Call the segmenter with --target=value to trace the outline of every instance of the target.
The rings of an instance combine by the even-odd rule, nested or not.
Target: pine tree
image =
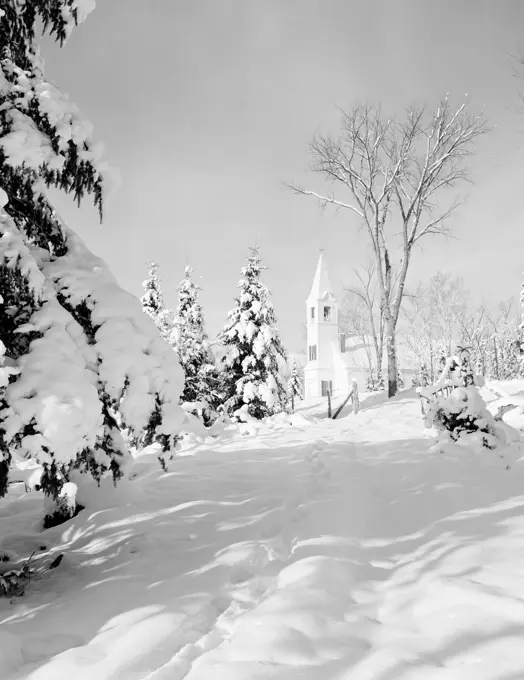
[[[287,400],[287,390],[281,375],[279,362],[286,362],[286,354],[279,338],[276,318],[268,289],[261,280],[261,273],[264,269],[256,247],[249,256],[247,266],[242,268],[242,277],[237,285],[241,292],[235,299],[235,307],[228,315],[228,321],[219,339],[228,351],[225,360],[225,369],[226,409],[231,413],[246,404],[249,415],[259,419],[284,410]]]
[[[295,398],[304,399],[304,374],[295,357],[293,357],[291,363],[290,377],[288,384],[288,390],[292,403],[292,410],[294,411]]]
[[[108,178],[98,147],[91,142],[89,126],[82,121],[76,107],[45,79],[35,40],[37,27],[63,44],[76,24],[84,20],[94,4],[76,1],[2,0],[0,12],[0,496],[6,493],[12,456],[36,459],[43,467],[42,489],[56,500],[73,470],[78,469],[98,478],[109,470],[117,480],[128,452],[120,432],[121,424],[146,441],[160,440],[167,455],[172,448],[184,415],[178,404],[183,378],[174,353],[160,338],[152,322],[142,312],[138,300],[120,288],[106,267],[61,220],[48,199],[46,189],[51,186],[73,195],[79,203],[90,194],[102,218],[103,198]]]
[[[210,353],[202,308],[198,300],[200,288],[192,280],[192,268],[186,265],[184,278],[178,287],[179,302],[172,329],[171,342],[177,353],[185,376],[185,384],[182,399],[186,402],[202,402],[206,404],[204,418],[207,423],[212,419],[212,413],[217,408],[220,401],[219,383],[217,371]]]
[[[141,299],[143,311],[153,320],[164,340],[168,341],[170,340],[173,324],[173,314],[171,310],[165,308],[161,284],[158,274],[158,265],[154,262],[150,262],[149,265],[148,279],[145,280],[142,285],[145,292]]]

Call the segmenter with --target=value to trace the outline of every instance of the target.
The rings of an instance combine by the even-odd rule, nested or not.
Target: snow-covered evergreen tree
[[[205,404],[204,411],[204,418],[208,423],[212,418],[212,413],[217,407],[220,401],[218,373],[209,349],[203,311],[198,299],[200,289],[194,282],[192,278],[192,268],[186,265],[184,277],[178,288],[179,302],[174,322],[170,341],[177,353],[185,376],[185,383],[182,398],[184,402],[198,402]]]
[[[300,400],[304,398],[304,373],[302,367],[298,363],[296,357],[293,357],[291,362],[290,375],[288,385],[288,390],[292,403],[293,410],[294,410],[294,406],[297,396]]]
[[[109,469],[118,479],[127,451],[118,426],[120,422],[138,436],[144,432],[145,441],[160,439],[166,452],[171,448],[184,416],[178,404],[182,386],[182,373],[173,351],[162,341],[152,321],[143,314],[138,300],[121,288],[106,267],[62,221],[47,198],[47,187],[55,187],[74,196],[78,202],[90,194],[101,215],[108,174],[100,158],[100,148],[92,143],[90,126],[82,120],[76,107],[55,86],[45,80],[42,63],[37,54],[35,32],[42,28],[63,44],[76,24],[84,20],[95,4],[78,0],[1,0],[0,9],[0,496],[6,493],[12,456],[36,459],[43,466],[42,489],[57,500],[72,470],[77,468],[98,478]]]
[[[144,311],[154,322],[163,338],[169,342],[173,326],[173,314],[171,310],[165,308],[163,295],[161,287],[161,282],[158,273],[158,265],[154,262],[150,262],[149,267],[148,278],[144,281],[142,285],[145,292],[141,299],[142,307]]]
[[[247,266],[242,268],[242,277],[237,285],[240,291],[235,300],[235,307],[228,313],[228,321],[219,338],[227,351],[224,368],[224,385],[226,392],[226,409],[231,413],[244,405],[251,416],[259,419],[284,410],[287,399],[286,386],[281,374],[281,364],[286,362],[286,354],[279,337],[276,318],[268,289],[261,280],[261,274],[264,269],[256,247],[249,256]]]
[[[520,301],[520,313],[519,336],[519,376],[524,378],[524,281],[521,286]]]
[[[418,388],[418,393],[428,399],[430,405],[424,416],[426,427],[435,427],[438,432],[438,440],[437,448],[441,449],[449,443],[460,442],[477,442],[487,448],[493,449],[505,441],[505,434],[496,424],[478,390],[484,385],[484,378],[478,375],[474,375],[470,365],[469,352],[463,349],[459,355],[449,357],[437,382],[432,387]],[[435,398],[435,391],[447,387],[451,392],[443,398]]]

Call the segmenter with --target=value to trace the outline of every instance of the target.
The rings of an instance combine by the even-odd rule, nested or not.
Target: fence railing
[[[427,386],[426,388],[417,388],[417,393],[419,397],[421,405],[422,415],[426,415],[429,404],[433,401],[437,403],[443,399],[447,398],[452,393],[453,388],[450,384],[443,387],[434,389],[432,386]],[[429,388],[431,391],[431,396],[426,395]],[[424,389],[425,393],[421,390]]]

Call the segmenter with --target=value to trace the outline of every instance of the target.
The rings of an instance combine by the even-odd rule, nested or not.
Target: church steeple
[[[311,397],[318,397],[325,396],[328,392],[332,394],[334,389],[346,390],[347,384],[347,377],[344,363],[340,356],[338,332],[338,304],[330,282],[323,251],[321,251],[318,261],[310,293],[306,301],[307,319],[307,350],[308,362],[304,368],[305,376],[306,396]],[[339,364],[343,366],[341,373]]]
[[[308,302],[317,301],[324,298],[326,294],[333,296],[333,293],[329,279],[323,251],[321,251],[318,262],[310,293],[308,298]]]

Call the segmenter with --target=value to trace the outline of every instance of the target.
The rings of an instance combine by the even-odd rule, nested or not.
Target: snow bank
[[[308,421],[296,428],[282,415],[256,438],[222,438],[178,458],[167,474],[148,464],[156,455],[155,446],[137,453],[134,472],[110,495],[93,482],[87,508],[63,525],[43,532],[35,524],[42,500],[40,493],[18,494],[0,501],[0,550],[21,555],[43,546],[45,558],[64,552],[61,567],[45,574],[12,603],[0,599],[0,676],[6,680],[113,680],[117,678],[137,680],[379,680],[502,680],[524,677],[524,656],[521,638],[524,609],[524,465],[518,445],[479,454],[456,446],[437,456],[428,452],[431,441],[423,432],[418,399],[405,396],[340,420]]]

